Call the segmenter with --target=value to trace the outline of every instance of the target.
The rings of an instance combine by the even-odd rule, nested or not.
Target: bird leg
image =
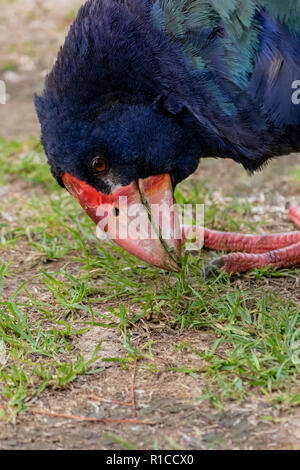
[[[277,267],[291,267],[300,264],[300,231],[277,234],[263,235],[245,235],[237,233],[221,232],[200,227],[182,226],[182,243],[186,242],[190,234],[195,232],[204,235],[204,247],[213,250],[224,250],[236,252],[221,257],[215,260],[210,266],[212,269],[217,267],[228,273],[246,272],[251,269],[270,266]],[[288,214],[289,220],[293,221],[300,228],[300,207],[290,206]]]

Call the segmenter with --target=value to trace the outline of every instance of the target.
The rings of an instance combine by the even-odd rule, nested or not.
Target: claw
[[[224,270],[225,262],[225,256],[223,256],[217,258],[204,267],[201,274],[201,279],[204,280],[209,277],[212,273],[215,273],[219,271],[220,270]]]

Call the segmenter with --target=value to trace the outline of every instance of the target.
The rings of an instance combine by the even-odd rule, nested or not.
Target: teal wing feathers
[[[231,84],[235,89],[242,90],[248,94],[249,99],[254,100],[276,127],[300,123],[300,109],[295,107],[291,100],[293,81],[300,79],[300,0],[158,0],[153,4],[152,14],[155,24],[167,33],[172,40],[178,43],[184,56],[189,60],[193,69],[199,72],[199,77],[205,73],[207,87],[223,112],[228,115],[234,115],[237,111],[236,93],[232,94]]]

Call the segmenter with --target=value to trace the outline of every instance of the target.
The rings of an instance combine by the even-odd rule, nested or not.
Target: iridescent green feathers
[[[167,32],[170,37],[179,44],[187,58],[199,73],[206,73],[208,80],[207,86],[225,114],[235,114],[236,104],[230,93],[226,93],[226,82],[230,82],[242,90],[248,90],[251,97],[263,101],[263,97],[267,90],[263,83],[269,77],[276,93],[285,88],[290,94],[291,84],[287,80],[300,78],[299,66],[300,0],[159,0],[154,5],[152,13],[156,25]],[[270,98],[267,111],[276,124],[293,123],[298,120],[298,112],[295,119],[290,117],[296,111],[290,108],[290,99],[288,104],[277,104],[275,95]],[[259,69],[261,60],[264,65],[264,70]],[[293,71],[289,75],[287,69]],[[287,92],[284,97],[288,99]]]

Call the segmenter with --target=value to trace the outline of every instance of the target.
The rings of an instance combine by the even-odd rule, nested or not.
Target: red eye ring
[[[101,156],[96,156],[92,162],[92,164],[93,170],[99,173],[101,173],[105,172],[108,168],[108,162],[106,158]]]

